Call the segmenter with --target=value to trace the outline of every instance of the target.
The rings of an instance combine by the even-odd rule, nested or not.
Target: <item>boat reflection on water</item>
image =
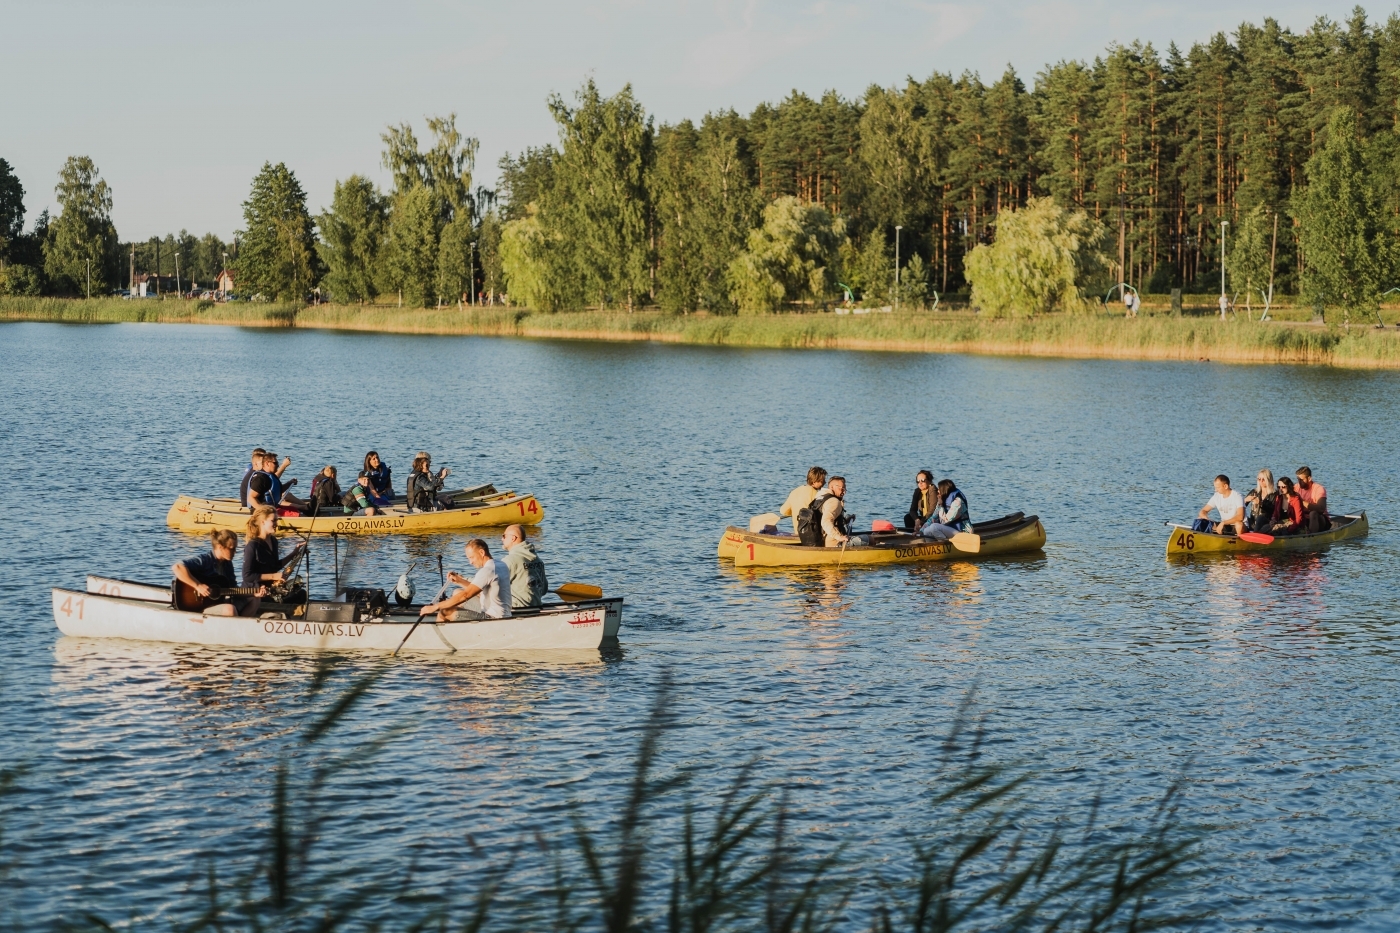
[[[390,658],[386,653],[372,652],[338,654],[221,649],[156,642],[64,637],[55,641],[52,674],[56,704],[65,705],[68,697],[104,699],[92,715],[128,722],[139,718],[149,726],[233,749],[247,737],[287,733],[301,722],[310,690],[320,667],[329,661],[335,668],[329,691],[335,692],[383,666],[383,677],[374,690],[402,701],[414,697],[428,705],[442,704],[452,719],[475,732],[496,730],[492,724],[526,712],[549,699],[553,684],[600,672],[624,656],[621,647],[614,643],[601,650],[576,650],[427,653]],[[562,681],[534,675],[561,672],[575,675]]]
[[[800,617],[811,625],[821,627],[833,627],[852,607],[854,603],[844,594],[849,581],[849,571],[833,567],[817,568],[793,575],[792,587],[799,610]]]

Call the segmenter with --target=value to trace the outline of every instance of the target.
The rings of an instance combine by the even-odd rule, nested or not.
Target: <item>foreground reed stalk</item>
[[[969,695],[951,728],[930,786],[925,821],[905,834],[905,858],[872,866],[843,845],[816,852],[794,839],[787,790],[755,781],[757,761],[738,765],[728,789],[710,804],[689,796],[690,772],[664,764],[665,741],[674,719],[673,687],[664,682],[640,733],[633,774],[616,819],[596,829],[575,809],[571,839],[524,835],[513,859],[493,863],[476,853],[476,867],[463,875],[470,890],[419,892],[408,857],[356,867],[349,887],[342,853],[329,857],[322,794],[337,777],[347,777],[404,733],[391,726],[335,754],[322,747],[327,737],[345,732],[347,715],[371,694],[387,668],[376,668],[334,691],[335,661],[323,662],[307,688],[305,726],[277,764],[262,853],[250,862],[212,854],[202,891],[170,913],[184,918],[177,929],[195,931],[527,930],[698,933],[760,929],[773,933],[868,930],[874,933],[968,931],[1129,931],[1190,928],[1201,919],[1189,908],[1184,882],[1198,856],[1198,840],[1180,821],[1181,782],[1166,789],[1153,816],[1135,825],[1107,825],[1096,801],[1080,827],[1039,812],[1034,799],[1035,774],[992,762]],[[0,824],[21,790],[22,773],[12,768],[0,775]],[[550,883],[523,883],[515,869],[538,857],[552,867]],[[65,923],[67,929],[114,929],[109,919],[88,912]],[[678,792],[686,795],[680,825],[657,814]],[[12,930],[31,929],[2,894],[0,915]],[[0,872],[10,866],[0,850]]]

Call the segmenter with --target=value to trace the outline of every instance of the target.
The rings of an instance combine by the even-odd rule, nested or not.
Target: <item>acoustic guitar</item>
[[[211,587],[209,596],[205,597],[200,596],[195,587],[176,578],[172,582],[172,601],[175,609],[188,612],[202,612],[209,607],[218,603],[225,596],[251,596],[256,594],[258,587],[225,588]]]

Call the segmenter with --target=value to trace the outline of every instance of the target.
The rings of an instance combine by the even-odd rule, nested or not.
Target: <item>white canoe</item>
[[[144,588],[147,595],[111,595],[58,588],[52,591],[55,622],[64,635],[89,638],[115,638],[218,646],[280,649],[392,651],[400,646],[416,618],[416,611],[389,614],[380,618],[355,618],[353,605],[315,600],[284,618],[248,618],[186,612],[172,608],[165,594],[163,603],[151,595],[161,588],[145,584],[130,584]],[[498,651],[572,649],[598,649],[606,639],[616,639],[621,623],[622,597],[615,597],[577,603],[547,604],[542,610],[525,610],[509,619],[436,623],[425,619],[404,645],[404,651]],[[101,586],[106,578],[90,578],[89,584]]]

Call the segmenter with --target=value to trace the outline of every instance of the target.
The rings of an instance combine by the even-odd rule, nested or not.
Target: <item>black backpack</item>
[[[816,498],[810,505],[799,510],[796,517],[796,529],[801,544],[805,546],[825,546],[825,536],[822,527],[822,508],[827,500],[834,497],[828,493]]]

